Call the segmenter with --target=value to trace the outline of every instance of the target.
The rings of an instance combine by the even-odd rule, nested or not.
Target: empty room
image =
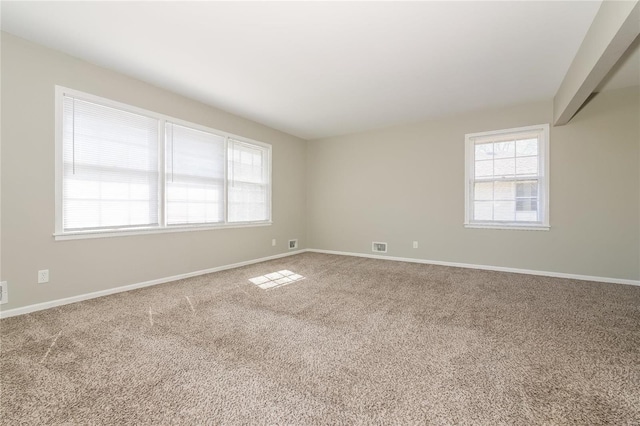
[[[1,1],[0,286],[0,425],[305,425],[360,424],[397,425],[640,425],[640,1],[423,1],[425,2]]]

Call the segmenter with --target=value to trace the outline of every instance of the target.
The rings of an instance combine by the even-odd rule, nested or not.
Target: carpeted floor
[[[640,287],[568,280],[311,253],[296,256],[110,296],[0,321],[1,424],[156,424],[403,424],[521,424],[640,425]],[[247,280],[286,268],[307,278],[265,290]]]

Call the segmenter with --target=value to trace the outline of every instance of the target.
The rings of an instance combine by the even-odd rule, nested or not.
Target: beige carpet
[[[190,424],[519,424],[640,425],[640,287],[586,282],[319,254],[305,254],[93,300],[0,321],[1,424]],[[285,269],[307,278],[263,291],[248,279]]]

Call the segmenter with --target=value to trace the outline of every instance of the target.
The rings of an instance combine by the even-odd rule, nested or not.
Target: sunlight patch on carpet
[[[288,270],[283,270],[271,273],[253,278],[249,279],[250,282],[256,285],[262,289],[269,289],[283,286],[305,279],[305,277]]]

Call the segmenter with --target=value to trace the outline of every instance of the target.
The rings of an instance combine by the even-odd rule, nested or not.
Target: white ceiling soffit
[[[305,139],[312,139],[363,131],[484,108],[553,98],[599,7],[601,1],[513,2],[20,2],[2,1],[2,30],[120,72]]]
[[[633,86],[640,86],[640,36],[635,41],[629,48],[607,76],[601,83],[595,91],[598,92],[608,90],[625,88]]]

